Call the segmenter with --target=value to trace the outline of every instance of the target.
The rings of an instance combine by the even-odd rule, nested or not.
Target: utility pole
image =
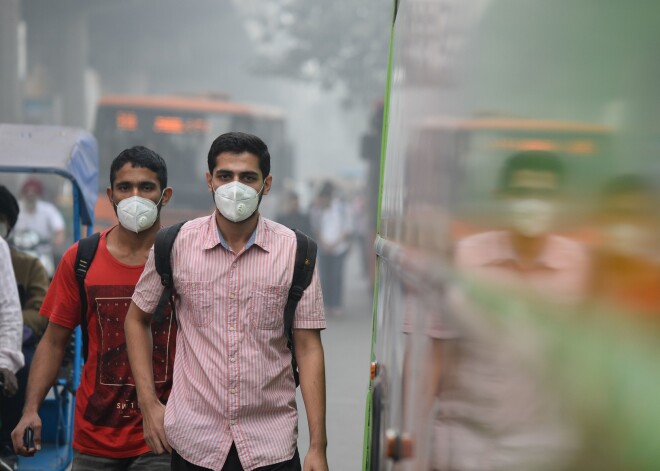
[[[0,122],[16,123],[20,121],[20,93],[18,75],[18,29],[20,18],[20,0],[0,0]]]
[[[83,0],[23,0],[23,16],[27,24],[28,73],[32,84],[37,83],[36,90],[25,91],[30,99],[42,100],[45,105],[42,116],[36,118],[40,123],[83,127],[86,123],[85,114],[85,86],[84,77],[87,60],[88,36],[86,17],[88,3]]]

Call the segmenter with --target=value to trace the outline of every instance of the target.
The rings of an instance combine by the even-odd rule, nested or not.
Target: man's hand
[[[17,454],[24,456],[32,456],[41,449],[41,439],[42,423],[38,413],[34,413],[24,414],[15,429],[12,431],[11,436],[14,449]],[[26,430],[30,426],[34,433],[33,439],[34,443],[34,447],[28,448],[24,446],[23,438]]]
[[[0,376],[2,380],[3,384],[2,392],[5,397],[12,397],[17,393],[18,389],[18,385],[16,377],[14,373],[8,369],[4,368],[0,368]]]
[[[158,454],[169,453],[171,454],[172,450],[165,433],[164,428],[164,421],[165,407],[162,403],[158,402],[151,405],[147,408],[142,408],[144,437],[147,444],[154,453]]]
[[[155,390],[152,361],[153,353],[153,339],[151,331],[151,324],[152,314],[141,310],[135,303],[131,301],[124,325],[126,338],[127,352],[136,387],[139,405],[143,418],[143,430],[145,442],[155,454],[171,453],[172,449],[167,440],[164,429],[165,406],[160,402]]]
[[[326,454],[325,450],[316,450],[310,448],[304,460],[303,471],[328,471],[328,467]]]

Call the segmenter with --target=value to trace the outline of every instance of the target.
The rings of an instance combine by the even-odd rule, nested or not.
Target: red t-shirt
[[[145,265],[133,266],[124,264],[115,259],[106,248],[106,235],[111,229],[102,234],[96,254],[85,279],[88,301],[87,319],[89,342],[88,360],[84,365],[80,383],[76,396],[73,447],[81,453],[110,458],[134,457],[150,451],[143,437],[142,419],[137,402],[137,395],[128,360],[124,331],[124,322],[135,286]],[[43,303],[40,313],[55,324],[71,329],[80,324],[80,296],[74,269],[77,247],[75,243],[63,256]],[[153,360],[154,376],[157,393],[162,402],[166,402],[171,389],[175,348],[176,326],[168,309],[162,321],[152,325],[154,348]]]

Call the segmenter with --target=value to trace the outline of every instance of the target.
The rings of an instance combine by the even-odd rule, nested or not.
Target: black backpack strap
[[[154,254],[155,268],[161,279],[161,283],[164,287],[152,320],[157,323],[162,320],[168,303],[170,302],[173,319],[175,315],[175,308],[173,300],[173,296],[175,292],[173,284],[171,261],[171,252],[176,238],[180,229],[188,221],[185,221],[160,229],[156,236],[154,247]]]
[[[87,321],[88,301],[84,281],[99,244],[100,236],[99,232],[87,237],[79,240],[74,268],[76,278],[78,283],[81,308],[81,319],[80,324],[82,336],[82,352],[85,363],[88,358],[88,336]]]
[[[287,346],[291,352],[292,360],[292,368],[296,386],[299,386],[299,377],[293,335],[293,322],[297,306],[305,290],[311,282],[313,276],[316,259],[317,247],[316,242],[302,232],[296,229],[297,246],[293,277],[292,282],[284,312],[284,332],[287,339]]]

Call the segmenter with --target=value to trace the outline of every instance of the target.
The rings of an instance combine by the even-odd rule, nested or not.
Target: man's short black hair
[[[8,226],[8,232],[10,232],[16,223],[19,213],[19,206],[16,199],[10,191],[4,185],[0,185],[0,214],[2,214],[7,218]]]
[[[212,173],[216,165],[218,156],[223,153],[228,152],[234,154],[239,154],[246,152],[253,154],[259,159],[259,166],[264,179],[270,174],[270,154],[267,146],[258,136],[241,132],[228,132],[219,136],[213,141],[208,154],[208,165],[209,173]]]
[[[529,170],[537,172],[548,172],[556,175],[558,186],[563,182],[564,174],[564,167],[559,156],[551,152],[545,151],[525,151],[514,154],[507,159],[500,173],[499,190],[505,192],[511,188],[512,178],[515,173],[524,170]]]
[[[133,167],[146,168],[156,173],[162,192],[167,186],[167,165],[163,158],[156,152],[144,146],[135,146],[124,150],[112,161],[110,172],[110,185],[112,189],[118,171],[126,164],[130,163]]]

